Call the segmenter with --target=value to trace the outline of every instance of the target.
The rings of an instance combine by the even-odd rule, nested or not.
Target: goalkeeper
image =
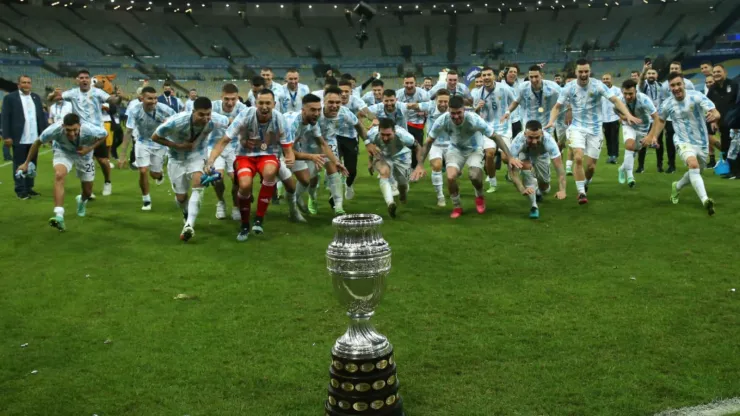
[[[80,121],[79,115],[74,114],[67,114],[62,121],[53,124],[43,131],[40,137],[33,144],[24,163],[18,167],[16,175],[20,177],[33,177],[36,168],[31,161],[35,160],[40,146],[53,141],[53,167],[55,172],[54,197],[54,217],[50,218],[49,224],[61,231],[65,231],[63,200],[64,202],[65,182],[67,174],[75,167],[77,175],[81,182],[82,193],[76,197],[77,205],[77,215],[83,217],[86,212],[86,203],[92,193],[93,184],[95,173],[95,166],[92,153],[95,147],[107,138],[108,134],[103,128]]]

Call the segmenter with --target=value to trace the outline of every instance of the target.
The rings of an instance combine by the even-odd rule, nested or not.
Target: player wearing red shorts
[[[235,175],[238,179],[238,200],[241,217],[241,228],[236,241],[247,241],[250,229],[250,216],[252,197],[253,178],[258,172],[262,179],[262,185],[258,196],[256,217],[252,229],[255,234],[262,234],[264,217],[276,187],[277,176],[280,166],[279,154],[282,148],[286,165],[291,168],[295,160],[292,148],[292,138],[288,131],[284,117],[274,107],[274,95],[271,90],[264,89],[256,96],[256,106],[248,108],[237,116],[227,130],[225,137],[216,143],[206,163],[207,172],[225,147],[232,143],[236,150],[236,159],[234,163]]]

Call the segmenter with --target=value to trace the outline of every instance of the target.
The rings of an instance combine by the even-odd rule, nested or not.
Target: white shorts
[[[493,140],[489,138],[484,136],[483,141],[483,149],[485,150],[492,149],[496,149],[497,147],[496,142]],[[503,140],[507,147],[511,147],[512,140],[509,136],[501,135],[499,135]]]
[[[143,167],[148,167],[151,172],[160,173],[163,171],[164,161],[164,157],[167,153],[167,149],[163,147],[150,147],[150,143],[144,143],[137,141],[134,146],[136,161],[136,166],[140,168]]]
[[[448,145],[442,146],[432,145],[429,154],[429,160],[442,159],[444,160],[448,151],[449,147]]]
[[[470,168],[477,168],[482,169],[484,156],[482,148],[468,151],[461,151],[456,148],[451,147],[446,154],[446,161],[447,167],[454,167],[461,171],[466,165]]]
[[[194,173],[203,171],[204,161],[200,158],[189,159],[184,161],[174,160],[170,159],[168,163],[168,175],[170,179],[173,191],[177,194],[187,194],[191,187],[192,177]]]
[[[533,161],[533,169],[535,174],[535,178],[541,183],[550,183],[550,157],[546,154],[542,155]]]
[[[633,151],[637,151],[641,150],[642,146],[641,142],[644,138],[645,134],[638,132],[631,126],[627,125],[622,125],[622,129],[623,141],[625,143],[629,140],[635,140],[635,146]]]
[[[219,156],[214,162],[213,166],[216,170],[220,171],[224,171],[232,175],[234,171],[234,164],[236,156],[236,153],[233,147],[226,147],[223,151]],[[209,154],[210,154],[212,149],[209,149]]]
[[[93,153],[91,152],[84,156],[80,156],[76,154],[70,154],[58,149],[54,149],[53,154],[53,166],[62,165],[66,168],[68,173],[71,172],[73,167],[75,167],[77,176],[82,182],[93,182],[95,177],[95,164],[93,158]]]
[[[707,149],[701,146],[689,144],[690,143],[684,143],[680,144],[676,144],[676,150],[679,155],[686,165],[688,157],[696,157],[699,164],[700,169],[706,168],[708,159],[708,153]]]
[[[598,159],[600,155],[603,141],[603,134],[600,130],[597,135],[577,127],[571,126],[567,130],[567,142],[570,149],[583,149],[585,155],[593,159]]]
[[[374,164],[378,171],[377,164],[385,163],[389,166],[391,173],[391,177],[400,185],[404,185],[408,184],[411,171],[411,161],[409,158],[401,159],[403,160],[393,159],[375,160]]]
[[[568,126],[565,124],[556,123],[555,127],[555,131],[557,136],[558,144],[562,146],[566,143],[567,137],[567,130]]]

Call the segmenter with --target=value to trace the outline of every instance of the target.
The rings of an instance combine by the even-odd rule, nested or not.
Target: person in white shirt
[[[619,116],[614,110],[614,106],[608,99],[602,98],[602,127],[607,147],[608,158],[606,163],[613,164],[617,163],[619,152],[619,144],[620,122]],[[621,99],[622,95],[621,90],[612,84],[612,75],[608,73],[602,75],[602,81],[611,92],[615,96]]]
[[[68,102],[63,100],[61,96],[62,91],[59,87],[55,91],[54,102],[49,108],[49,118],[48,122],[51,124],[62,121],[65,115],[73,112],[72,105]]]
[[[193,111],[193,105],[194,101],[198,98],[198,95],[196,89],[190,89],[189,92],[189,96],[184,106],[184,111],[191,112]]]

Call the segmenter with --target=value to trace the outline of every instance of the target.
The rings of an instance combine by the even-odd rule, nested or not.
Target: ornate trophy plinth
[[[329,371],[330,380],[325,408],[325,416],[363,415],[404,416],[392,346],[384,336],[376,331],[370,320],[385,291],[385,280],[391,268],[391,248],[379,232],[383,221],[380,216],[371,214],[341,215],[334,219],[335,236],[327,250],[327,267],[332,277],[334,291],[341,304],[346,307],[350,322],[348,329],[336,342],[332,350],[332,361]]]

